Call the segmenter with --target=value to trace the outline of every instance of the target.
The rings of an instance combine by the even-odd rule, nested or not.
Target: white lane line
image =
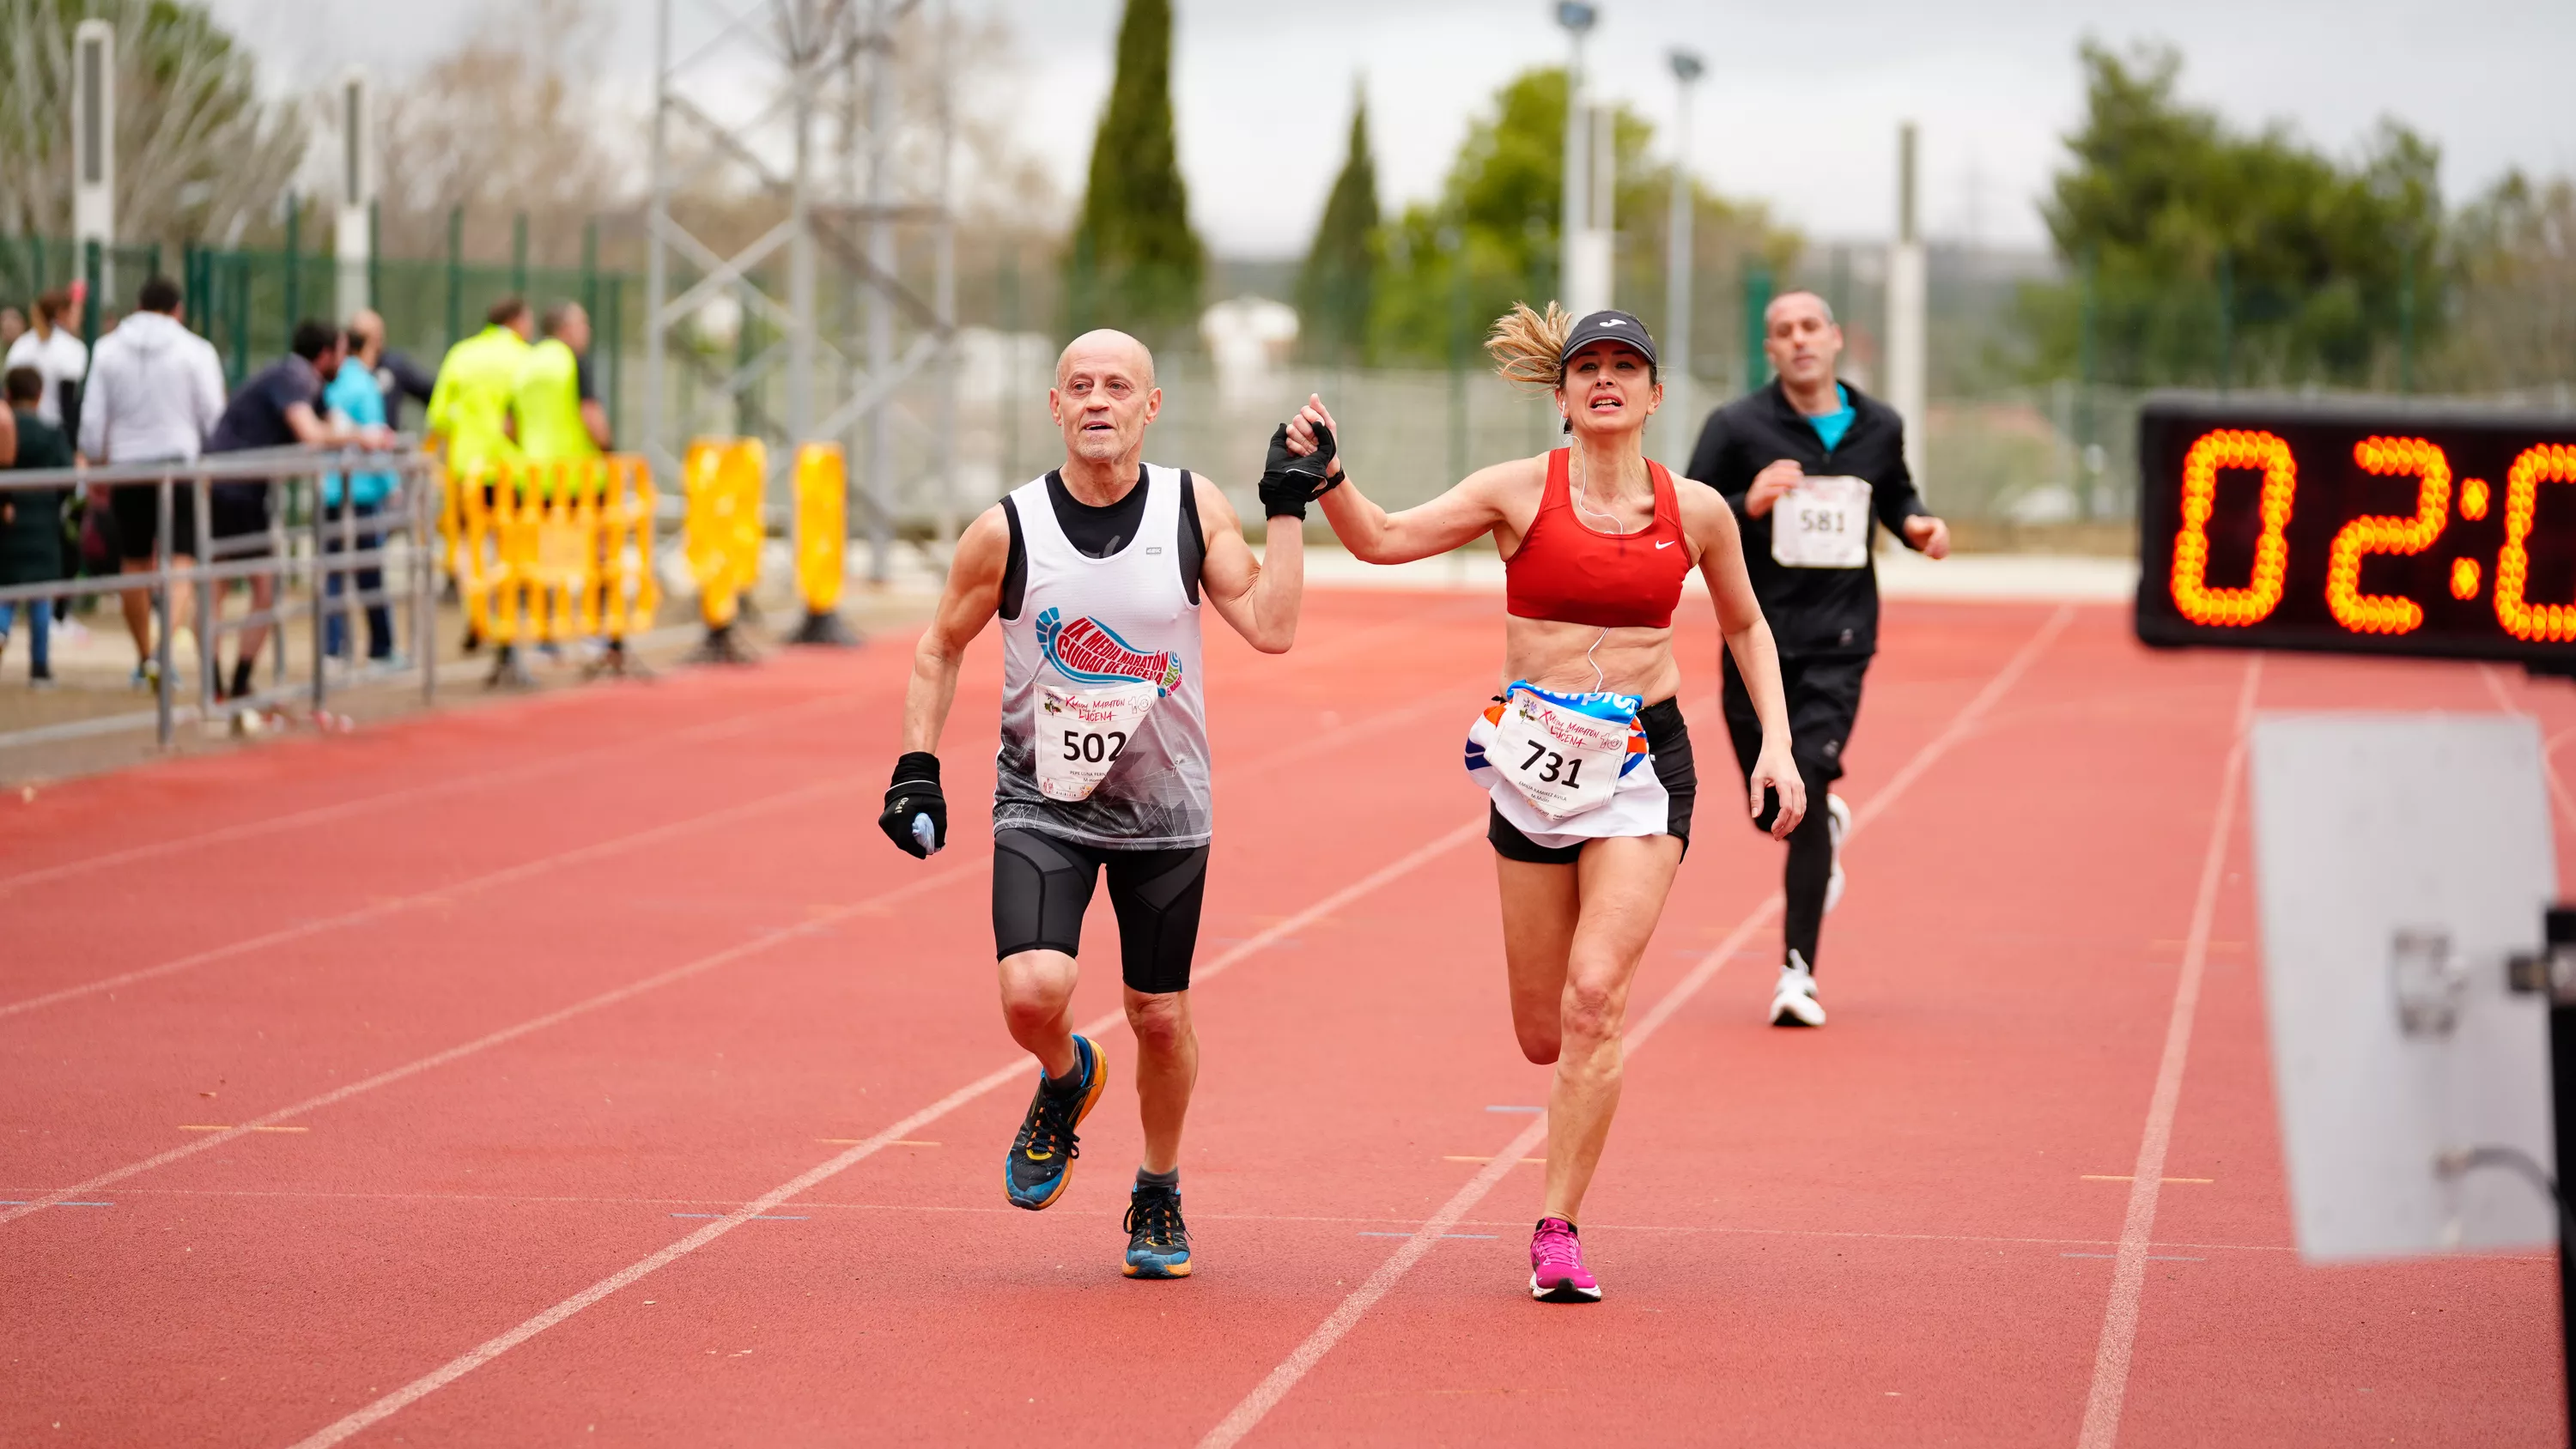
[[[2571,830],[2576,830],[2576,802],[2552,758],[2557,740],[2545,742],[2541,758],[2548,789],[2564,824]],[[2505,713],[2530,716],[2532,712],[2521,707],[2512,697],[2504,685],[2501,670],[2492,664],[2481,664],[2479,668],[2481,676],[2498,705]]]
[[[422,906],[512,883],[646,846],[683,834],[862,788],[867,782],[856,776],[813,784],[534,859],[509,867],[329,916],[317,918],[159,963],[13,1002],[0,1004],[1,1019],[182,972],[202,965],[380,919]]]
[[[1031,1067],[1024,1055],[1012,1060],[700,1229],[528,1319],[449,1362],[296,1443],[295,1449],[323,1449],[341,1442],[452,1383],[614,1293],[778,1207],[954,1111],[1008,1084],[1028,1084]],[[1194,973],[1193,987],[1483,834],[1486,820],[1482,814],[1239,944]],[[1123,1006],[1076,1028],[1085,1035],[1106,1035],[1125,1023]]]
[[[313,1097],[121,1167],[0,1212],[1,1225],[102,1187],[170,1164],[250,1134],[417,1075],[797,939],[815,935],[840,922],[974,874],[977,867],[962,862],[892,890],[829,911],[792,926],[772,928],[744,942]]]
[[[2140,1312],[2148,1252],[2202,984],[2214,914],[2236,810],[2262,661],[2258,653],[2247,662],[2233,722],[2234,738],[2225,764],[2163,1048],[2135,1166],[2079,1442],[2079,1449],[2109,1449],[2116,1443]]]
[[[556,775],[568,766],[683,742],[699,742],[781,724],[814,713],[858,706],[862,701],[842,692],[801,703],[703,722],[693,726],[505,768],[459,776],[86,857],[0,878],[0,896],[46,881],[235,841],[479,788]],[[538,705],[552,698],[568,702],[582,697],[570,691],[527,702]]]
[[[1200,1441],[1200,1449],[1229,1449],[1240,1442],[1420,1260],[1547,1135],[1547,1117],[1542,1113],[1399,1247]],[[1857,811],[1847,839],[1889,810],[1929,767],[1969,734],[2072,619],[2072,606],[2061,606],[1958,714]],[[1780,912],[1784,900],[1776,891],[1747,916],[1625,1035],[1625,1054],[1631,1057],[1725,966],[1735,953]]]
[[[813,785],[531,861],[510,868],[294,925],[154,965],[0,1006],[0,1019],[180,972],[202,965],[373,920],[422,905],[512,882],[661,840],[671,835],[716,824],[823,794],[856,789],[866,781],[856,778]],[[1453,703],[1444,693],[1344,725],[1226,771],[1230,778],[1253,776],[1317,754],[1332,752],[1345,743],[1409,721],[1435,707]],[[775,716],[764,716],[753,723],[774,721]]]
[[[972,874],[977,867],[961,862],[892,890],[830,911],[793,926],[768,930],[740,944],[245,1122],[37,1199],[0,1210],[0,1224],[61,1203],[72,1196],[143,1173],[253,1132],[273,1131],[275,1124],[406,1078],[742,958]],[[1236,768],[1235,775],[1255,775],[1346,739],[1374,733],[1379,726],[1419,712],[1419,706],[1406,706],[1379,714]],[[818,786],[647,832],[647,836],[702,824],[808,794],[850,788],[847,782]],[[1282,937],[1284,926],[1275,926],[1249,939],[1194,974],[1200,982],[1216,976],[1235,960]],[[1463,827],[1400,863],[1406,870],[1472,836],[1476,827]],[[1356,896],[1350,890],[1329,899],[1335,907]],[[1314,917],[1309,912],[1282,924],[1309,924]],[[631,837],[587,850],[638,842],[645,837]],[[519,867],[499,874],[507,876],[530,869]]]

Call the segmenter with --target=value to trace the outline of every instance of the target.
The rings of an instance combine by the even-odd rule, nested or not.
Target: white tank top
[[[1212,804],[1203,692],[1199,606],[1184,584],[1181,503],[1186,474],[1151,464],[1144,471],[1148,494],[1136,536],[1107,558],[1080,553],[1063,533],[1044,476],[1010,494],[1021,532],[1027,574],[1018,613],[1003,619],[1005,666],[994,829],[1022,828],[1111,849],[1159,849],[1205,845],[1211,838]],[[1114,689],[1142,681],[1156,686],[1160,696],[1119,746],[1106,774],[1083,800],[1050,799],[1039,790],[1035,750],[1099,751],[1099,744],[1063,727],[1061,714],[1039,722],[1041,685],[1064,691]]]

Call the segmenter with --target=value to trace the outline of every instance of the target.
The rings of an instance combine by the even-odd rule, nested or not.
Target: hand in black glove
[[[1273,433],[1258,490],[1266,515],[1305,518],[1308,504],[1340,480],[1326,477],[1328,469],[1336,455],[1336,445],[1330,426],[1310,424],[1319,444],[1314,452],[1301,457],[1290,453],[1285,423]]]
[[[945,801],[939,782],[940,765],[936,755],[924,752],[910,752],[899,757],[879,820],[880,827],[896,846],[917,858],[926,858],[945,847],[947,817]]]

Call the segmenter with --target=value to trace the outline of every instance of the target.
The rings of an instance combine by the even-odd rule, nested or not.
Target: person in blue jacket
[[[387,420],[386,404],[376,369],[383,346],[381,327],[372,329],[351,327],[346,334],[346,357],[322,395],[325,411],[352,428],[383,427]],[[328,551],[341,552],[344,509],[355,512],[355,548],[365,552],[380,547],[383,536],[372,524],[394,491],[398,480],[392,472],[369,472],[350,475],[327,474],[322,481]],[[327,593],[332,603],[325,622],[325,650],[330,657],[344,657],[349,649],[345,617],[336,604],[352,577],[361,597],[381,595],[384,585],[381,567],[372,565],[328,574]],[[381,597],[376,597],[364,607],[370,662],[397,663],[390,607]]]

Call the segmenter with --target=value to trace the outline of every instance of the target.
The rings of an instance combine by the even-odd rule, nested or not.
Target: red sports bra
[[[1584,521],[1569,499],[1569,449],[1551,451],[1543,499],[1517,550],[1506,560],[1507,610],[1513,616],[1601,627],[1669,627],[1690,563],[1671,476],[1662,465],[1647,462],[1654,489],[1654,517],[1646,529],[1625,535],[1600,531]]]

